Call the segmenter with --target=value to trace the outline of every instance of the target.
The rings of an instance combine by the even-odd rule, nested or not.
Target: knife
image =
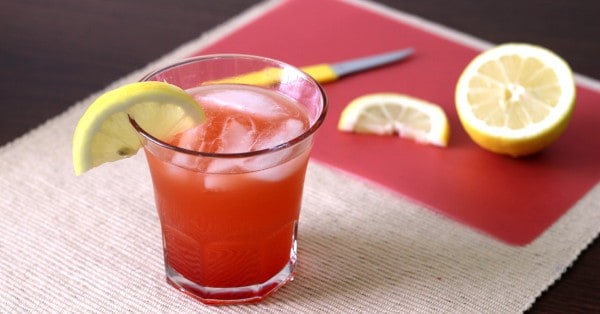
[[[414,53],[413,47],[400,50],[394,51],[348,60],[331,64],[325,63],[302,67],[300,69],[311,76],[320,83],[326,83],[334,81],[344,76],[389,64],[400,61],[408,57]],[[202,83],[204,85],[211,84],[234,83],[242,84],[249,83],[260,85],[269,85],[276,82],[281,75],[281,69],[275,68],[269,68],[262,70],[224,79]]]
[[[400,61],[408,57],[414,53],[413,47],[401,50],[378,54],[331,64],[319,64],[300,68],[316,80],[321,83],[326,83],[334,81],[344,76]]]

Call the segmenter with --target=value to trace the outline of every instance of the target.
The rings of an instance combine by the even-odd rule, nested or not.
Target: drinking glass
[[[326,95],[320,84],[299,69],[279,61],[259,56],[226,54],[201,56],[183,60],[154,71],[142,78],[142,81],[162,81],[178,86],[194,96],[205,109],[206,118],[204,130],[171,139],[158,139],[131,120],[141,138],[153,183],[156,206],[161,224],[166,279],[169,284],[183,292],[207,304],[220,304],[254,302],[259,301],[293,279],[297,261],[297,235],[305,173],[315,133],[324,120],[327,109]],[[283,122],[281,128],[267,129],[276,121]],[[232,135],[223,135],[228,130],[234,130]],[[261,122],[247,122],[257,117]],[[298,113],[304,124],[298,123]]]

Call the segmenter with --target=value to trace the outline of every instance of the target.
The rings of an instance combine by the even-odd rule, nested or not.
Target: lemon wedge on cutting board
[[[359,97],[350,102],[343,111],[338,123],[338,130],[342,131],[369,134],[384,135],[397,135],[403,138],[411,139],[421,143],[439,146],[447,146],[450,130],[447,117],[441,107],[421,99],[403,94],[389,93],[375,93]]]

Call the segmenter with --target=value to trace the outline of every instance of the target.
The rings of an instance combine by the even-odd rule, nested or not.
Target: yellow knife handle
[[[215,80],[202,83],[202,85],[223,84],[248,84],[262,86],[268,86],[272,84],[277,82],[280,78],[281,74],[281,69],[277,68],[267,68],[262,70],[239,75],[218,80]]]
[[[308,66],[301,68],[304,72],[308,74],[320,83],[326,83],[334,81],[338,79],[338,77],[330,65],[326,64],[320,64],[316,65]]]
[[[237,76],[203,83],[203,85],[214,84],[222,84],[226,83],[233,84],[251,84],[261,86],[268,86],[278,81],[281,76],[281,69],[277,68],[266,68],[266,69]],[[306,73],[312,77],[320,83],[325,83],[335,81],[338,77],[329,64],[319,64],[300,68]]]

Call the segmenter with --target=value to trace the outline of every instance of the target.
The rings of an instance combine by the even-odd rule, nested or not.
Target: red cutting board
[[[381,185],[462,223],[510,244],[525,245],[539,236],[595,185],[600,177],[600,92],[578,86],[576,105],[571,123],[563,136],[548,149],[530,158],[515,159],[486,152],[472,142],[461,127],[454,106],[454,88],[461,71],[479,51],[435,33],[413,26],[399,17],[390,17],[350,2],[327,0],[286,0],[254,20],[194,54],[223,53],[247,53],[276,58],[297,66],[338,61],[413,46],[417,53],[407,61],[351,76],[325,86],[329,98],[330,112],[317,137],[312,158]],[[444,108],[450,121],[452,132],[449,147],[443,149],[419,144],[399,138],[339,133],[335,126],[342,110],[354,97],[373,92],[394,92],[410,94],[438,104]]]

